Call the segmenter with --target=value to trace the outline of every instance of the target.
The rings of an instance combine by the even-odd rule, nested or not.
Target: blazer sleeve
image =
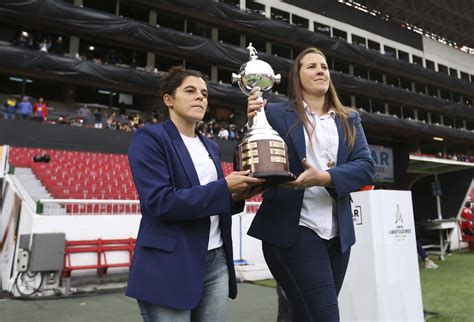
[[[179,160],[171,160],[166,153],[165,143],[160,136],[148,129],[144,128],[136,132],[130,144],[128,158],[134,182],[140,197],[140,202],[143,209],[142,214],[154,216],[164,220],[174,221],[187,220],[231,213],[231,200],[226,181],[223,178],[205,185],[196,185],[189,188],[181,188],[174,185],[170,169],[181,165]]]
[[[331,176],[334,187],[339,198],[342,197],[361,188],[366,185],[373,183],[375,174],[374,164],[366,138],[361,124],[361,120],[359,114],[355,113],[355,118],[353,125],[356,131],[355,142],[353,149],[349,156],[348,162],[328,170]]]

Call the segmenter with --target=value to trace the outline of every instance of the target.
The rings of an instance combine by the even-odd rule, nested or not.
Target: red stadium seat
[[[131,173],[127,155],[123,155],[87,152],[18,147],[12,147],[9,151],[9,163],[17,167],[29,167],[54,198],[61,199],[75,199],[138,200],[138,196]],[[66,211],[84,214],[93,212],[108,213],[138,213],[139,205],[65,205]],[[38,154],[49,154],[52,160],[48,163],[33,163],[33,157]],[[224,175],[230,174],[233,170],[233,164],[229,162],[222,162]],[[249,201],[261,201],[261,195],[252,197]]]

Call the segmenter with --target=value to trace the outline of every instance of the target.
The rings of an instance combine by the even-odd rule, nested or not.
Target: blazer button
[[[335,165],[335,161],[331,159],[331,161],[330,159],[327,163],[327,165],[329,168],[333,168]]]

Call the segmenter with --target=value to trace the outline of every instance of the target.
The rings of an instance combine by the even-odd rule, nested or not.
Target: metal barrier
[[[139,200],[114,200],[82,199],[42,199],[37,202],[36,213],[42,215],[141,215]],[[244,214],[255,214],[260,206],[261,202],[250,201],[245,204]]]
[[[9,146],[5,145],[1,146],[0,144],[0,178],[3,178],[6,172],[7,172],[8,164],[8,156]]]
[[[82,240],[66,241],[64,260],[63,277],[70,277],[72,270],[82,270],[93,269],[97,270],[97,274],[101,276],[107,273],[107,268],[118,267],[129,267],[131,262],[135,245],[136,239],[132,238],[122,239],[99,239],[93,240]],[[262,202],[246,202],[244,211],[239,214],[239,240],[240,260],[235,261],[236,265],[241,265],[245,263],[242,259],[242,239],[244,233],[242,229],[242,217],[248,214],[255,214]],[[107,252],[128,251],[128,258],[127,262],[111,263],[107,262]],[[72,255],[80,253],[96,253],[96,260],[86,263],[72,262]],[[107,205],[113,204],[118,201],[88,200],[81,200],[77,201],[69,200],[59,200],[60,203],[69,204],[88,205],[92,205],[96,202]],[[44,206],[54,205],[53,201],[59,201],[57,200],[42,200],[43,210],[48,209]],[[134,201],[133,205],[137,206],[138,201]],[[124,200],[120,204],[124,205]]]
[[[72,271],[85,270],[96,270],[97,275],[102,276],[106,274],[109,268],[126,268],[130,267],[136,242],[136,238],[110,239],[100,239],[74,240],[67,240],[65,245],[64,264],[62,273],[66,296],[70,294],[70,281]],[[105,212],[103,206],[132,206],[139,207],[139,201],[135,200],[73,200],[67,199],[63,200],[59,199],[55,200],[43,199],[38,202],[38,209],[37,213],[43,215],[81,215],[92,214],[96,215],[103,214],[121,214],[117,211]],[[242,240],[244,232],[242,225],[242,218],[248,214],[254,215],[262,202],[247,202],[243,212],[239,214],[239,242],[240,260],[235,261],[235,265],[244,265],[248,262],[242,259]],[[79,211],[74,213],[75,207],[79,207]],[[72,212],[65,212],[68,208]],[[126,211],[126,208],[122,208],[121,211]]]
[[[256,214],[256,211],[257,213],[259,206],[260,208],[261,201],[247,201],[245,204],[245,208],[244,213],[247,214]]]
[[[73,270],[77,270],[96,269],[99,276],[102,276],[106,274],[108,268],[126,267],[130,267],[135,246],[136,239],[132,238],[127,239],[107,239],[89,240],[67,241],[66,240],[64,260],[63,277],[70,277]],[[86,265],[73,265],[71,255],[78,253],[97,253],[97,261],[94,263]],[[128,252],[128,261],[117,263],[109,263],[107,260],[107,252],[116,252],[118,251],[124,251]]]
[[[42,215],[141,215],[139,200],[103,200],[91,199],[93,200],[85,199],[42,199],[37,202],[36,213]]]
[[[260,201],[258,202],[253,201],[249,201],[245,203],[245,207],[243,212],[239,214],[238,213],[239,219],[239,259],[235,259],[234,262],[235,265],[247,265],[248,261],[243,258],[243,241],[244,235],[242,219],[244,215],[245,216],[249,214],[256,214],[257,211],[261,203]]]

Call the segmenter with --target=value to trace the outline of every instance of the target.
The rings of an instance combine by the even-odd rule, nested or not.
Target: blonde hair
[[[326,60],[325,55],[318,49],[314,47],[308,47],[301,52],[296,58],[290,70],[288,86],[288,97],[295,107],[298,119],[303,125],[308,137],[310,137],[314,131],[314,127],[310,128],[311,124],[304,109],[303,98],[303,92],[300,77],[301,61],[306,55],[312,53],[320,55]],[[327,108],[331,107],[335,110],[335,114],[339,117],[343,126],[346,140],[348,142],[349,150],[352,150],[355,143],[355,127],[350,127],[348,120],[349,114],[353,110],[342,105],[332,81],[330,79],[328,91],[325,93]]]

